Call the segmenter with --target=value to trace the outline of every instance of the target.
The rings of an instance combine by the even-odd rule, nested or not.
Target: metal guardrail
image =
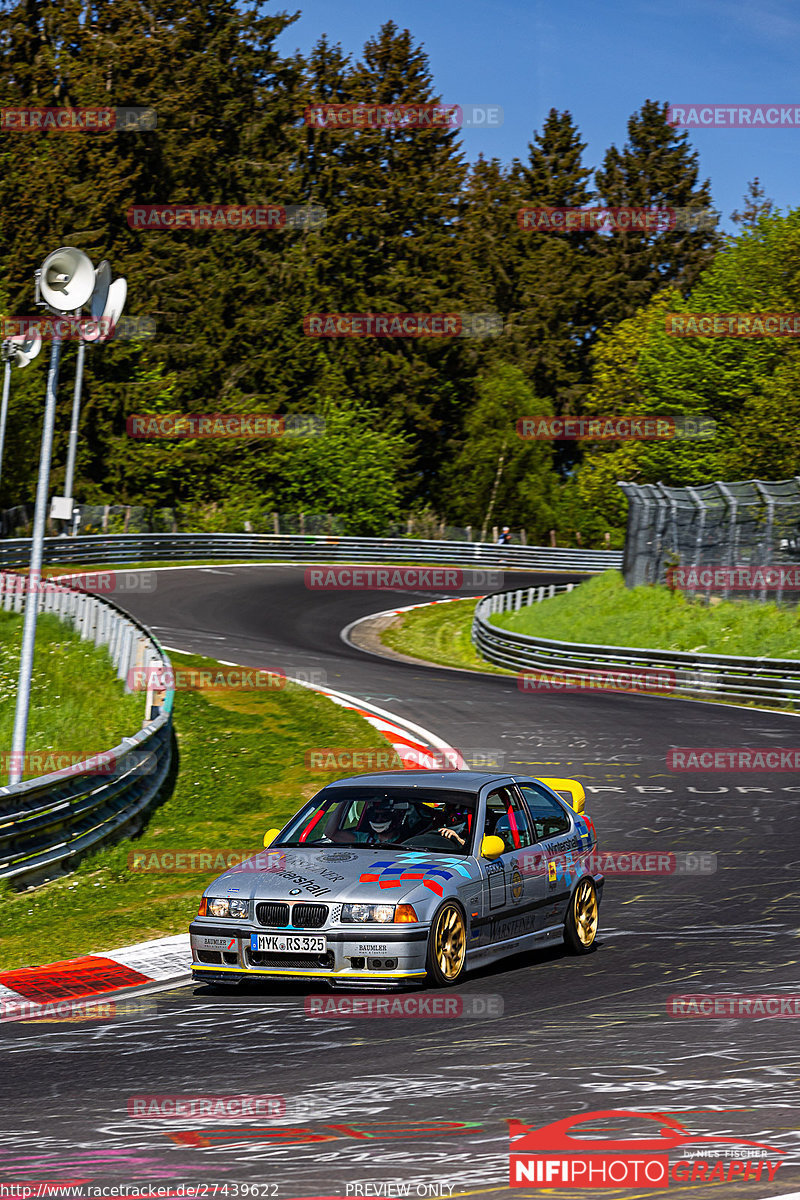
[[[0,878],[37,883],[74,864],[80,856],[123,831],[134,832],[158,793],[171,765],[171,715],[174,692],[169,691],[162,713],[140,732],[83,765],[0,789]],[[202,559],[313,562],[448,564],[472,568],[557,570],[593,573],[621,565],[622,553],[423,540],[294,535],[212,534],[124,534],[45,539],[43,562],[110,564]],[[119,679],[126,680],[131,667],[160,665],[170,671],[170,661],[152,634],[115,604],[52,579],[41,583],[40,609],[71,623],[85,640],[108,646]],[[21,613],[26,589],[25,576],[4,573],[3,568],[27,566],[30,556],[30,539],[0,540],[0,608]],[[98,760],[113,767],[109,772],[98,768]]]
[[[756,658],[563,642],[510,631],[491,623],[490,617],[496,613],[512,611],[572,589],[572,584],[559,587],[521,589],[493,594],[478,602],[473,619],[472,640],[479,652],[490,662],[520,672],[556,673],[567,681],[590,672],[639,671],[670,672],[664,686],[620,687],[615,689],[599,680],[595,690],[590,679],[584,682],[579,690],[650,691],[654,693],[758,702],[793,707],[800,701],[800,660]]]
[[[170,769],[172,757],[172,709],[175,691],[169,688],[159,715],[111,750],[91,756],[86,762],[0,789],[0,877],[15,882],[38,883],[74,866],[80,856],[123,832],[135,832],[158,793]],[[82,640],[107,646],[118,678],[127,684],[129,671],[137,667],[161,667],[171,672],[170,660],[151,633],[140,623],[110,602],[51,579],[40,583],[40,612],[52,613],[79,631]],[[0,609],[21,612],[27,589],[27,577],[0,572]]]
[[[172,534],[92,535],[69,538],[45,538],[44,563],[139,563],[164,560],[222,559],[306,562],[389,563],[438,563],[472,568],[553,570],[592,573],[622,566],[622,552],[569,549],[416,539],[259,534]],[[0,541],[0,569],[27,565],[30,554],[30,539],[8,539]]]

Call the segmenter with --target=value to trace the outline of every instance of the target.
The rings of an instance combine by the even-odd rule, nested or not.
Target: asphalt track
[[[203,1196],[248,1194],[293,1197],[398,1194],[396,1183],[410,1184],[410,1195],[533,1195],[534,1188],[508,1189],[509,1118],[534,1127],[581,1113],[620,1109],[673,1114],[695,1134],[765,1142],[785,1152],[777,1176],[738,1183],[671,1182],[671,1188],[694,1196],[770,1197],[800,1193],[800,1059],[796,1019],[670,1018],[666,999],[676,993],[800,993],[798,906],[800,902],[800,779],[790,774],[669,774],[665,761],[670,746],[783,747],[798,745],[798,719],[772,713],[643,696],[520,693],[514,680],[384,661],[342,643],[340,630],[361,615],[433,598],[432,593],[312,592],[304,588],[302,567],[224,567],[159,571],[157,591],[120,598],[171,647],[314,678],[425,726],[460,749],[495,749],[506,769],[568,774],[583,780],[603,850],[707,851],[717,856],[714,873],[608,878],[601,914],[601,933],[593,954],[575,959],[559,949],[509,960],[467,977],[457,994],[502,997],[501,1019],[319,1019],[304,1015],[302,988],[258,986],[220,997],[199,986],[153,993],[140,1016],[101,1024],[3,1026],[1,1180],[90,1180],[94,1184],[191,1185]],[[175,1094],[279,1094],[287,1105],[281,1120],[245,1119],[241,1124],[133,1119],[126,1114],[129,1096]],[[613,1137],[645,1133],[617,1117]],[[514,574],[504,586],[555,580]],[[637,1188],[605,1190],[607,1197],[648,1195]]]

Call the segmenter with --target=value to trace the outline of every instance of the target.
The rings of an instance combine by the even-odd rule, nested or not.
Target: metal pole
[[[738,509],[738,500],[724,482],[717,481],[715,485],[724,497],[729,510],[729,518],[727,542],[726,565],[731,571],[736,565],[736,529]],[[728,599],[730,591],[730,585],[727,581],[723,590],[723,598]]]
[[[771,554],[774,522],[775,498],[759,480],[752,480],[753,484],[766,507],[766,531],[762,537],[759,556],[763,565],[767,565],[769,555]],[[763,603],[766,599],[766,583],[764,582],[759,594],[759,600]]]
[[[49,485],[50,465],[56,407],[56,395],[62,342],[56,335],[52,344],[42,436],[27,595],[25,610],[10,771],[9,785],[19,783],[22,776],[23,757],[26,741],[35,641],[39,588],[43,555],[43,544]]]
[[[12,366],[10,356],[5,363],[2,396],[2,403],[0,406],[0,479],[2,474],[2,464],[9,399],[11,372]]]
[[[66,498],[72,499],[72,490],[77,447],[82,387],[84,364],[85,344],[82,338],[78,341],[76,372],[69,441],[64,490],[64,494]]]
[[[695,507],[695,511],[699,513],[698,528],[693,555],[692,568],[696,571],[701,562],[704,549],[704,537],[706,518],[706,505],[694,488],[687,486],[686,490]],[[696,592],[697,588],[691,588],[692,594]]]

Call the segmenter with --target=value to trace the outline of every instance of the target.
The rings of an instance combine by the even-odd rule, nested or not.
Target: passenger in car
[[[458,842],[461,846],[465,846],[468,840],[471,829],[472,814],[470,810],[452,805],[445,806],[444,822],[435,831],[441,837]]]

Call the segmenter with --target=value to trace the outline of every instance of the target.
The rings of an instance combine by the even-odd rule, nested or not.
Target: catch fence
[[[694,487],[667,487],[661,484],[618,483],[628,499],[628,520],[622,570],[628,587],[669,582],[671,568],[766,568],[782,565],[800,565],[800,475],[791,479],[771,482],[756,480],[733,482],[718,481]],[[781,585],[769,593],[753,570],[754,586],[743,594],[763,600],[769,594],[780,601],[784,597]],[[699,579],[696,586],[685,589],[691,592],[719,591],[724,598],[732,593],[731,585],[705,586]]]

